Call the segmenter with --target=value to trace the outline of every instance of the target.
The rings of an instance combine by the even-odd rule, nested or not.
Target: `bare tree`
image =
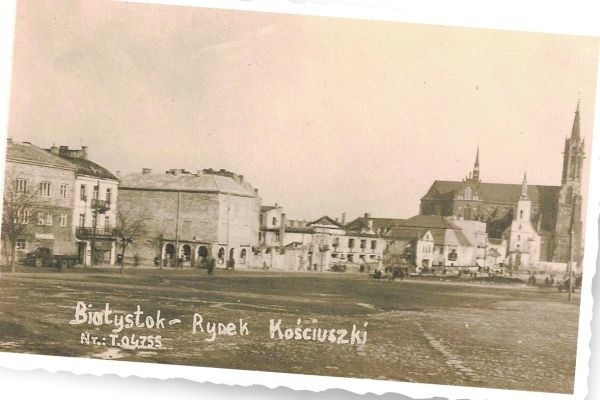
[[[33,214],[32,209],[40,206],[42,203],[39,198],[37,190],[28,190],[26,184],[19,185],[18,180],[8,182],[4,189],[1,233],[6,263],[10,268],[11,272],[15,272],[15,265],[18,240],[23,238],[28,233],[30,220]]]
[[[126,251],[129,245],[136,242],[139,239],[147,235],[149,231],[147,224],[147,220],[149,220],[147,210],[143,209],[126,208],[124,209],[119,209],[117,216],[117,223],[116,234],[121,246],[120,273],[122,273],[124,266],[124,260]]]

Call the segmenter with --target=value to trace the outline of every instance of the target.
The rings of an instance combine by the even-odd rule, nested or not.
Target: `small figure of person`
[[[214,271],[216,262],[214,258],[210,257],[208,260],[207,265],[207,273],[210,275],[212,275]]]
[[[550,287],[551,285],[551,280],[549,276],[547,276],[545,280],[545,285],[546,287]]]
[[[235,261],[233,257],[227,261],[227,265],[226,269],[230,270],[234,270],[235,266]]]
[[[160,259],[157,255],[155,258],[154,256],[154,265],[157,267],[159,267],[161,263],[160,264]]]

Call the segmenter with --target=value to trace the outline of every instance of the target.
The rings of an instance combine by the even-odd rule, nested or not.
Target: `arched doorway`
[[[191,254],[192,256],[191,246],[187,244],[183,244],[180,249],[180,258],[182,262],[183,266],[189,266],[191,262]]]
[[[217,257],[218,259],[218,263],[223,264],[225,259],[225,250],[222,246],[221,248],[219,248]]]
[[[175,255],[175,245],[171,243],[167,243],[164,248],[164,265],[167,266],[173,266]]]
[[[196,255],[196,266],[201,268],[205,266],[208,260],[208,250],[206,246],[200,246],[197,248]]]
[[[240,253],[240,264],[246,264],[247,260],[247,251],[246,249],[242,249]]]

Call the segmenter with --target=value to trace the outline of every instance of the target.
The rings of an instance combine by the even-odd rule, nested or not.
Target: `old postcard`
[[[597,170],[593,128],[600,38],[595,37],[444,26],[320,15],[105,1],[21,1],[17,3],[4,173],[0,265],[0,365],[191,379],[232,384],[254,383],[307,389],[340,388],[363,392],[497,399],[581,399],[587,392],[591,307],[597,245],[598,192],[588,185]]]

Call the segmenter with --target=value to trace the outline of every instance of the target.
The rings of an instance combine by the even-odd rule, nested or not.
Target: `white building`
[[[68,146],[52,147],[48,151],[59,156],[75,167],[75,184],[73,190],[73,205],[72,228],[77,242],[80,259],[84,265],[114,265],[116,261],[116,239],[114,230],[116,225],[117,215],[117,195],[119,182],[118,178],[105,168],[87,159],[87,146],[83,146],[80,150],[69,149]]]
[[[528,197],[527,192],[527,179],[525,174],[523,179],[521,191],[518,202],[516,215],[510,226],[504,234],[508,242],[508,261],[510,266],[517,269],[529,267],[531,263],[536,262],[540,260],[540,254],[541,238],[531,222],[531,202]]]

